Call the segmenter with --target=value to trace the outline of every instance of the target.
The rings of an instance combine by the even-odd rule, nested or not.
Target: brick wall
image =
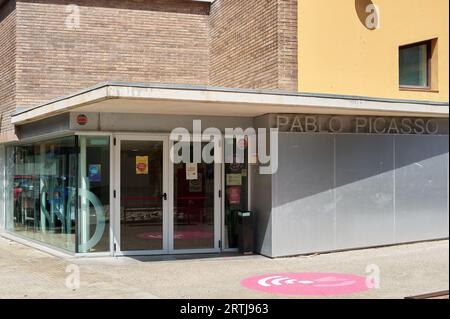
[[[211,6],[210,55],[210,84],[216,86],[243,88],[274,88],[278,87],[277,58],[278,43],[277,38],[277,0],[217,0]]]
[[[114,81],[191,84],[204,85],[208,84],[208,29],[209,3],[175,0],[69,0],[19,0],[17,4],[18,25],[17,30],[17,102],[19,106],[30,106],[109,80]],[[67,5],[73,3],[80,6],[80,21],[79,28],[74,29],[70,27],[74,21]]]
[[[16,14],[14,1],[6,1],[0,8],[0,142],[12,139],[14,139],[14,129],[10,121],[11,114],[15,109],[15,26]]]
[[[278,88],[284,90],[294,92],[298,91],[298,23],[298,13],[297,0],[278,0],[278,82]]]
[[[10,0],[3,5],[0,17],[0,111],[0,141],[15,138],[14,129],[10,122],[10,116],[16,107],[28,107],[69,94],[104,81],[136,82],[206,85],[239,88],[278,89],[292,91],[297,91],[297,0],[216,0],[213,4],[184,0]],[[80,15],[79,26],[74,25],[74,13],[71,4],[78,5]]]
[[[217,0],[212,4],[210,18],[210,85],[241,88],[272,89],[278,89],[297,92],[297,0]]]

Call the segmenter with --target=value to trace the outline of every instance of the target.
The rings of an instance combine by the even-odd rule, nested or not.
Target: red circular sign
[[[369,290],[365,277],[350,274],[332,273],[283,273],[279,274],[269,274],[256,276],[245,279],[241,281],[241,285],[252,290],[275,294],[294,296],[308,296],[312,297],[335,296],[340,296],[363,292]]]
[[[81,114],[77,116],[76,120],[77,124],[83,126],[87,124],[88,122],[88,118],[85,114]]]

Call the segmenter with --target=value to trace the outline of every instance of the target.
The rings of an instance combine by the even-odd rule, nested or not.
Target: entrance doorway
[[[219,243],[220,239],[221,221],[220,215],[221,205],[221,200],[219,195],[221,182],[221,165],[214,163],[209,164],[204,162],[194,164],[191,156],[189,163],[184,163],[172,164],[171,181],[173,181],[172,189],[173,199],[173,205],[171,210],[170,219],[171,223],[170,227],[172,240],[172,252],[176,253],[193,252],[216,252],[220,251]],[[193,155],[193,145],[192,142],[189,146]],[[206,145],[206,143],[202,143],[202,150]]]
[[[221,165],[214,163],[209,164],[205,163],[173,163],[170,159],[170,150],[171,144],[167,136],[120,135],[115,137],[115,168],[116,177],[114,186],[115,198],[115,216],[114,239],[116,255],[145,255],[199,253],[211,253],[220,251],[221,223],[220,189],[221,185]]]

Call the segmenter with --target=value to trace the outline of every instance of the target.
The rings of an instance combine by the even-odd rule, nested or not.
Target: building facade
[[[2,0],[0,6],[0,228],[2,235],[80,256],[209,253],[235,250],[238,245],[238,211],[252,210],[256,215],[255,237],[257,253],[275,257],[448,238],[448,25],[448,0],[427,1],[303,0],[237,1],[139,0]],[[177,163],[178,151],[189,157]]]

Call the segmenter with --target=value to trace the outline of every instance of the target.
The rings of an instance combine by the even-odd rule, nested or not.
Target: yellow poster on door
[[[148,175],[149,173],[149,169],[148,165],[149,161],[149,157],[147,156],[136,156],[136,174],[139,175]]]

